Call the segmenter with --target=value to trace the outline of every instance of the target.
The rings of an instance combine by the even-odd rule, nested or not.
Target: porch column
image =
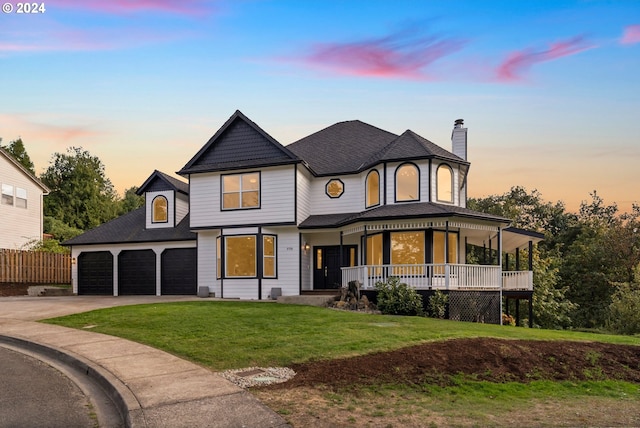
[[[365,289],[369,287],[369,279],[367,263],[368,263],[367,256],[367,227],[368,226],[364,225],[363,251],[363,257],[364,259],[362,264],[363,268],[363,288],[366,288]]]
[[[519,248],[516,248],[515,258],[516,256],[515,265],[515,270],[518,271],[520,270],[520,260],[519,255],[520,257],[520,252]]]
[[[533,271],[533,241],[530,240],[528,244],[529,244],[529,271]],[[532,296],[529,300],[529,328],[533,328],[533,307]]]
[[[448,241],[449,233],[449,223],[447,220],[445,223],[445,288],[449,291],[450,281],[450,269],[449,265],[450,261],[449,254],[449,239]]]
[[[501,229],[502,228],[498,227],[497,234],[497,246],[498,266],[500,266],[500,271],[498,271],[498,279],[497,277],[499,288],[499,299],[500,305],[502,302],[503,293],[502,280],[502,254]],[[503,323],[502,318],[502,309],[500,306],[500,311],[499,315],[500,325],[504,324]]]
[[[533,271],[533,241],[529,241],[528,244],[529,253],[528,258],[529,270],[532,271]]]

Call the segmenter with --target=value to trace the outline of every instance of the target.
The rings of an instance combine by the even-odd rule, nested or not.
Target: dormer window
[[[366,208],[372,207],[380,204],[380,179],[379,174],[377,170],[371,170],[367,176],[366,181]]]
[[[168,223],[168,202],[166,196],[161,196],[157,196],[153,199],[152,206],[152,223]]]
[[[416,165],[408,163],[406,164],[400,165],[396,171],[395,184],[395,200],[399,202],[408,201],[415,201],[419,200],[419,171]]]
[[[437,187],[436,185],[437,192],[436,197],[437,201],[444,202],[453,203],[453,173],[452,168],[445,164],[441,164],[437,170],[436,179]]]

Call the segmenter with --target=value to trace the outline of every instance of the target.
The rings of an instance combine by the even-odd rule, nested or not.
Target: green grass
[[[329,359],[394,349],[422,342],[454,338],[487,337],[545,340],[597,341],[622,344],[640,345],[640,337],[522,328],[411,317],[373,315],[331,310],[316,307],[253,302],[215,302],[184,302],[116,307],[47,320],[43,322],[77,328],[92,326],[90,330],[129,339],[158,348],[216,370],[254,366],[283,366],[318,359]]]

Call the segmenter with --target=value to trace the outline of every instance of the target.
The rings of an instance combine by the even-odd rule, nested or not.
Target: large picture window
[[[253,173],[249,173],[226,175],[222,176],[222,210],[240,209],[259,208],[260,204],[260,175],[257,171]]]
[[[436,197],[438,201],[453,203],[453,173],[451,167],[445,164],[438,166],[436,178],[437,185],[436,190],[437,190]]]
[[[166,223],[168,220],[168,202],[166,197],[162,196],[157,196],[153,199],[152,206],[152,223]]]
[[[369,265],[378,265],[378,266],[383,264],[383,234],[375,234],[377,235],[368,236],[366,244],[366,264]],[[378,267],[374,268],[370,268],[369,275],[380,275],[382,271],[382,267]]]
[[[414,201],[419,200],[419,171],[416,165],[412,164],[403,164],[396,171],[395,183],[396,185],[395,191],[396,201]]]
[[[263,238],[263,277],[267,278],[276,278],[276,236],[269,235],[265,235]]]
[[[423,231],[413,231],[409,232],[394,232],[390,234],[391,242],[391,261],[392,265],[423,265],[425,262],[425,235]],[[394,268],[394,275],[416,274],[421,275],[425,273],[422,266],[417,267],[413,266],[403,266]]]
[[[371,170],[367,176],[366,181],[366,208],[372,207],[380,204],[380,179],[379,174],[377,170]]]
[[[257,277],[256,236],[227,236],[225,239],[225,277]]]
[[[446,233],[443,231],[433,231],[433,264],[443,264],[447,262],[446,256],[445,239]],[[448,247],[449,263],[455,264],[458,263],[458,234],[454,232],[448,232],[448,239],[449,243]]]

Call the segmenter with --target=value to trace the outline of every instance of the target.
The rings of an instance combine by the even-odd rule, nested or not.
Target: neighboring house
[[[375,283],[392,275],[428,294],[439,288],[448,291],[452,300],[460,299],[499,309],[500,296],[517,289],[513,297],[531,299],[532,275],[530,271],[502,273],[502,254],[529,248],[543,236],[510,228],[508,219],[466,209],[469,166],[467,159],[467,130],[459,119],[453,128],[451,153],[409,130],[399,136],[356,120],[337,123],[284,147],[240,112],[236,111],[194,157],[177,173],[188,179],[188,185],[156,171],[138,191],[146,196],[146,206],[67,242],[78,262],[74,272],[74,290],[80,294],[99,293],[119,295],[124,293],[165,294],[162,283],[165,276],[181,277],[170,270],[187,266],[167,267],[162,254],[180,247],[189,261],[188,292],[195,295],[199,286],[221,298],[266,299],[279,295],[297,295],[316,290],[334,289],[357,279],[365,289],[372,289]],[[485,265],[465,264],[469,244],[495,250]],[[132,286],[150,275],[148,287],[133,290]]]
[[[0,148],[0,249],[21,249],[26,245],[34,242],[43,239],[43,196],[49,193],[49,189],[30,172],[17,161],[4,149]]]

